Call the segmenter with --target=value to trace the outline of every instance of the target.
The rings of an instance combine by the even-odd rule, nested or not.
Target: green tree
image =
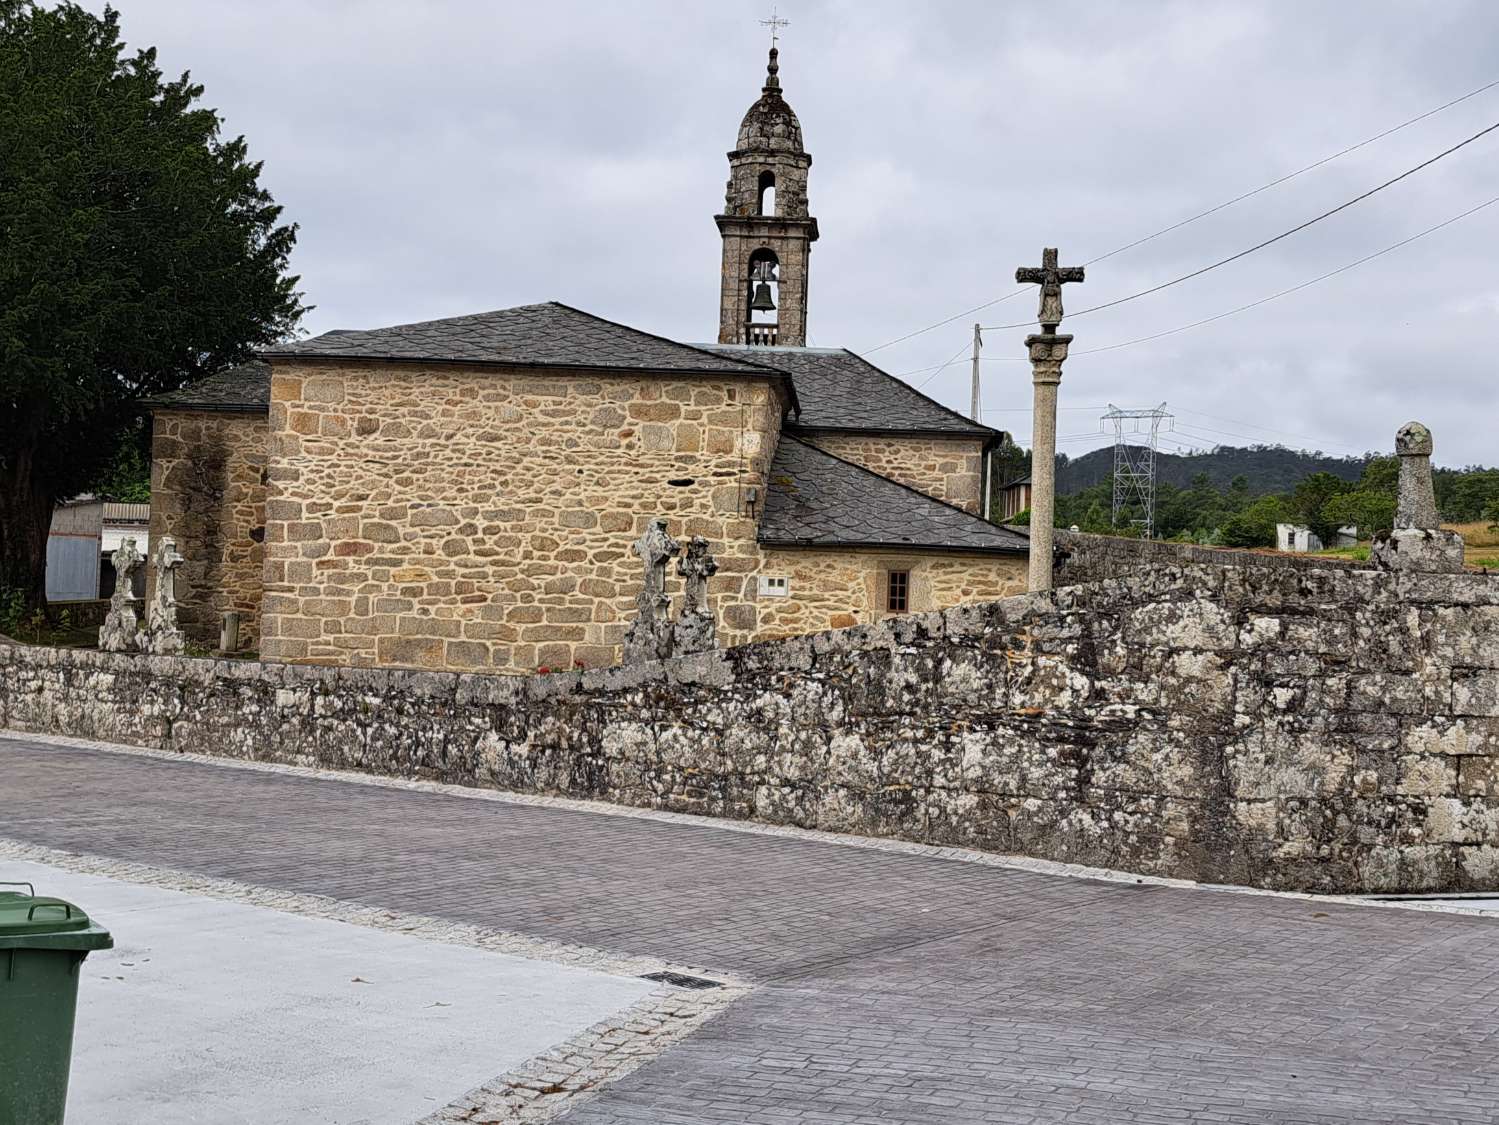
[[[1281,496],[1266,496],[1256,500],[1239,513],[1229,518],[1222,528],[1221,541],[1226,546],[1246,548],[1275,546],[1276,540],[1276,525],[1289,519],[1289,506]]]
[[[1324,510],[1328,502],[1334,497],[1353,488],[1348,482],[1328,472],[1320,471],[1309,475],[1296,486],[1291,498],[1291,511],[1297,521],[1304,524],[1325,543],[1331,542],[1339,522],[1328,517]]]
[[[45,543],[53,504],[102,478],[137,416],[136,399],[182,386],[289,334],[304,310],[287,266],[296,227],[279,224],[280,209],[258,182],[261,164],[248,160],[244,138],[222,139],[217,113],[196,104],[203,93],[187,76],[164,82],[152,48],[126,55],[116,11],[97,16],[70,2],[44,9],[29,0],[0,0],[0,589],[30,609],[44,605]]]
[[[1348,525],[1356,526],[1361,539],[1371,538],[1376,532],[1393,527],[1396,504],[1395,498],[1376,491],[1361,489],[1357,491],[1342,493],[1332,497],[1323,505],[1322,516],[1334,529]],[[1332,539],[1324,539],[1325,543],[1331,547]]]

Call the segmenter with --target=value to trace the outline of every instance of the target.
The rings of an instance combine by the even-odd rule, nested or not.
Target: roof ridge
[[[550,300],[542,304],[551,305],[588,318],[595,321],[664,343],[699,355],[710,356],[714,355],[707,350],[629,325],[603,317],[556,300]],[[768,371],[791,379],[789,374],[767,366],[731,357],[731,362],[759,371]]]
[[[904,483],[876,472],[856,463],[837,456],[784,430],[781,436],[783,440],[788,439],[834,461],[852,468],[863,474],[887,483],[905,491],[919,498],[949,509],[988,528],[1003,531],[1009,530],[985,518],[944,500],[932,496]]]

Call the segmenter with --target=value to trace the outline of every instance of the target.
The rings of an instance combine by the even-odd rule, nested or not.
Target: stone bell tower
[[[778,75],[778,48],[771,46],[763,93],[742,119],[735,150],[728,153],[730,168],[724,213],[715,217],[723,240],[719,343],[805,346],[808,264],[811,243],[818,238],[818,221],[808,214],[807,175],[813,159],[804,151],[799,120],[782,97]]]

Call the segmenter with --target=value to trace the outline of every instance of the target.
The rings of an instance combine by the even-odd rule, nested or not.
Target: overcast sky
[[[226,122],[265,164],[262,180],[301,229],[294,265],[311,304],[306,331],[372,327],[554,299],[689,343],[715,336],[720,244],[715,226],[738,122],[764,81],[766,5],[712,2],[117,0],[132,45],[156,45],[168,74],[190,69]],[[1012,291],[1014,270],[1057,244],[1064,264],[1083,263],[1498,79],[1499,6],[1490,0],[1068,3],[783,0],[782,83],[814,159],[808,194],[822,233],[811,258],[809,344],[865,350]],[[1169,405],[1178,420],[1163,449],[1268,441],[1338,453],[1391,448],[1396,427],[1412,417],[1432,426],[1439,463],[1498,463],[1495,356],[1499,335],[1499,204],[1348,273],[1258,308],[1176,336],[1089,356],[1083,351],[1163,331],[1231,309],[1356,260],[1499,195],[1499,131],[1361,204],[1245,260],[1151,297],[1067,322],[1076,338],[1061,389],[1063,450],[1076,454],[1098,445],[1100,407]],[[1071,312],[1163,282],[1290,228],[1499,121],[1499,86],[1279,187],[1096,265],[1064,298]],[[1030,293],[870,355],[916,385],[969,343],[972,322],[1006,325],[1035,316]],[[1020,328],[986,333],[984,419],[1029,442],[1029,378]],[[965,358],[937,374],[924,390],[966,412],[970,369]]]

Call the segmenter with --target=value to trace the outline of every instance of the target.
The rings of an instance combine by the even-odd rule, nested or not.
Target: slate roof
[[[782,370],[793,378],[801,411],[794,424],[803,429],[899,432],[916,431],[938,434],[967,435],[990,440],[999,438],[999,431],[977,423],[931,399],[847,349],[706,344],[698,346],[725,356],[740,358]]]
[[[202,410],[265,412],[269,407],[271,366],[263,360],[252,360],[240,365],[225,369],[186,387],[144,401],[143,405],[155,407],[174,407]]]
[[[930,549],[953,551],[1015,554],[1028,552],[1029,539],[822,451],[788,433],[783,433],[770,468],[768,490],[757,536],[761,544],[787,546],[853,546]]]
[[[751,360],[717,354],[608,321],[555,301],[469,315],[371,330],[337,330],[315,337],[269,348],[263,353],[272,357],[320,357],[460,362],[532,367],[560,367],[712,374],[766,375],[770,369]]]

